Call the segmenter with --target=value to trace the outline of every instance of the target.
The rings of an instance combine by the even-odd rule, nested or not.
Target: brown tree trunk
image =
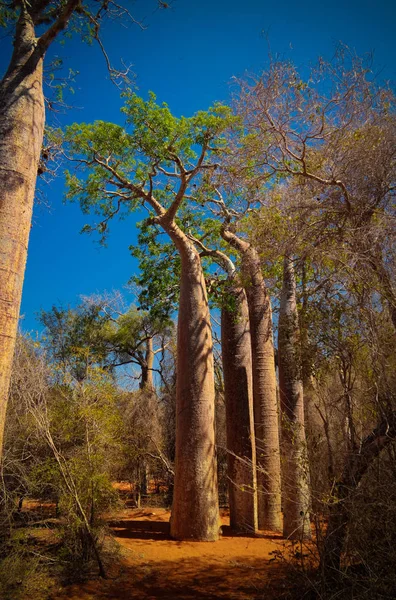
[[[34,21],[47,9],[48,2],[38,3],[21,2],[16,3],[20,12],[13,41],[14,49],[8,69],[0,84],[0,461],[2,456],[5,420],[12,364],[26,262],[36,180],[43,137],[45,116],[43,90],[43,59],[45,52],[60,32],[66,27],[80,0],[68,0],[59,11],[58,15],[40,38],[36,38]]]
[[[254,431],[251,347],[249,324],[249,316],[246,295],[244,289],[236,286],[230,286],[227,291],[221,314],[222,361],[223,365],[225,401],[226,407],[227,454],[228,468],[230,519],[231,528],[236,531],[255,532],[258,526],[257,519],[257,502],[256,459]]]
[[[280,400],[282,416],[282,463],[283,467],[282,478],[284,520],[283,525],[283,536],[290,539],[307,539],[311,537],[309,510],[310,506],[309,471],[304,422],[304,403],[299,325],[298,321],[295,274],[291,257],[286,256],[284,260],[283,283],[280,305],[278,343],[278,361]]]
[[[166,215],[158,220],[175,244],[181,257],[180,299],[178,321],[176,415],[176,438],[175,477],[171,524],[171,534],[174,539],[212,541],[217,540],[219,535],[219,517],[214,419],[214,378],[212,334],[206,288],[200,257],[194,246],[173,221],[169,222]]]
[[[4,427],[12,363],[17,330],[32,214],[35,186],[43,136],[44,120],[44,102],[42,88],[42,60],[30,60],[36,41],[33,23],[29,15],[22,11],[14,40],[14,51],[9,68],[0,85],[0,459],[2,454]]]
[[[281,481],[277,392],[272,327],[272,314],[270,301],[261,270],[260,260],[257,251],[247,242],[239,238],[227,229],[223,229],[222,234],[223,238],[239,251],[242,259],[242,273],[248,302],[251,336],[253,375],[253,393],[256,448],[258,495],[258,529],[267,529],[278,532],[282,532],[281,499]]]

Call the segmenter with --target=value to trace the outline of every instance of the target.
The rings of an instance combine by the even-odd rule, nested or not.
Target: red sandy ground
[[[127,600],[131,599],[148,600],[156,599],[169,600],[190,600],[194,599],[211,600],[274,600],[280,597],[283,590],[282,579],[282,570],[274,557],[276,552],[284,550],[284,542],[275,534],[265,533],[260,537],[246,537],[233,535],[228,525],[229,521],[226,511],[222,513],[223,534],[219,542],[179,542],[169,538],[169,511],[161,508],[135,509],[121,510],[109,523],[122,550],[121,566],[105,580],[95,579],[82,584],[67,587],[57,596],[57,600]]]

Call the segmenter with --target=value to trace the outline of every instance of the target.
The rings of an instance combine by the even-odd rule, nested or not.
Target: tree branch
[[[38,40],[36,49],[33,54],[37,58],[41,58],[45,53],[53,41],[61,31],[65,29],[73,13],[79,4],[81,0],[68,0],[68,1],[56,20],[49,28]]]
[[[215,249],[211,249],[205,246],[202,241],[190,234],[186,236],[197,245],[203,251],[199,254],[202,256],[209,256],[213,258],[217,264],[218,264],[226,271],[229,278],[231,279],[235,274],[236,269],[234,264],[232,260],[224,253],[220,251]]]

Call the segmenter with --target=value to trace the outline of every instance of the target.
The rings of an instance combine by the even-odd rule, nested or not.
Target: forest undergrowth
[[[169,510],[161,506],[167,498],[163,492],[158,494],[153,482],[153,493],[143,500],[141,508],[136,508],[136,496],[132,486],[126,482],[115,484],[120,496],[118,507],[105,515],[106,533],[102,551],[107,573],[105,579],[98,576],[98,570],[94,560],[88,561],[80,569],[65,559],[60,542],[62,519],[57,517],[55,503],[25,499],[10,560],[3,560],[0,571],[3,578],[2,599],[7,600],[40,600],[68,598],[86,600],[112,598],[158,598],[169,599],[210,598],[244,600],[251,598],[290,598],[293,587],[292,577],[288,578],[288,568],[300,555],[296,543],[285,543],[280,536],[269,532],[248,536],[233,534],[229,526],[229,512],[227,508],[221,509],[222,536],[218,542],[208,544],[204,542],[179,542],[171,539],[169,531]]]

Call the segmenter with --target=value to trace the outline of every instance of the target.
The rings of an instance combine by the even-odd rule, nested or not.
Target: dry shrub
[[[49,564],[51,559],[44,553],[42,548],[35,546],[34,541],[25,531],[18,531],[1,546],[0,551],[0,598],[3,600],[45,600],[49,595],[54,586],[54,578],[50,571]]]
[[[354,594],[353,598],[375,600],[394,599],[396,594],[396,473],[395,446],[387,448],[371,467],[350,501],[348,507],[350,515],[350,524],[347,537],[343,562],[344,568],[344,585],[352,590]]]

